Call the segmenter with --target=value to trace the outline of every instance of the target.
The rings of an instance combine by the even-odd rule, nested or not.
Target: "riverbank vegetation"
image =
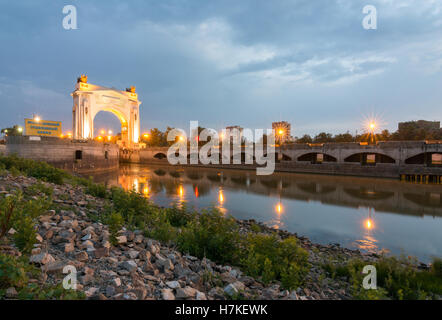
[[[306,276],[312,266],[309,260],[310,251],[304,248],[295,236],[281,236],[276,232],[264,231],[258,226],[244,230],[233,217],[225,216],[215,208],[210,208],[197,212],[185,206],[166,208],[159,207],[138,193],[94,183],[89,179],[80,178],[54,168],[44,163],[21,159],[14,156],[4,157],[0,155],[0,176],[6,172],[29,176],[44,181],[60,184],[66,183],[82,187],[84,192],[94,197],[103,199],[107,203],[103,211],[88,214],[90,219],[101,222],[109,226],[111,244],[118,245],[118,234],[123,226],[131,230],[141,230],[145,236],[175,247],[180,251],[201,258],[207,258],[218,263],[228,264],[238,267],[246,274],[257,279],[266,284],[279,281],[283,288],[290,290],[296,289],[306,283]],[[354,259],[343,263],[331,262],[321,266],[326,274],[334,278],[341,278],[353,285],[353,297],[363,299],[430,299],[442,295],[442,261],[435,259],[429,270],[419,270],[416,260],[381,257],[374,262],[367,262],[360,259]],[[58,297],[62,298],[77,297],[56,287],[38,291],[27,282],[28,268],[32,268],[25,258],[33,247],[36,238],[35,227],[39,216],[50,209],[58,210],[58,204],[53,203],[51,188],[43,183],[38,183],[26,189],[26,193],[17,192],[11,196],[0,198],[0,235],[2,239],[12,227],[15,231],[13,238],[24,257],[9,257],[3,254],[0,257],[0,297],[5,295],[5,289],[11,286],[19,287],[24,297],[33,298]],[[363,266],[374,263],[377,269],[378,275],[378,290],[362,290]]]

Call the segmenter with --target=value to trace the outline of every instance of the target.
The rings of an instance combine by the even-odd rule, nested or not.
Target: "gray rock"
[[[196,295],[198,291],[195,289],[188,286],[184,288],[178,288],[176,291],[176,297],[177,299],[181,299],[194,298]]]
[[[231,297],[239,293],[238,289],[235,287],[233,283],[232,283],[228,285],[224,288],[224,291],[227,295]]]
[[[175,297],[171,289],[162,289],[161,292],[162,299],[167,300],[175,300]]]
[[[198,291],[196,295],[196,300],[207,300],[207,299],[206,295],[202,292]]]
[[[87,234],[80,239],[83,241],[84,241],[92,239],[92,237],[90,233]]]
[[[39,253],[41,254],[33,255],[30,258],[30,262],[33,263],[37,263],[42,264],[44,265],[48,263],[55,262],[55,259],[50,254],[46,253]]]
[[[132,259],[136,259],[139,255],[139,251],[137,251],[132,249],[130,250],[129,250],[127,254],[128,254],[128,256]]]
[[[290,300],[298,300],[298,296],[295,290],[293,290],[290,294],[288,298]]]
[[[127,260],[129,261],[125,261],[119,264],[119,267],[128,271],[131,272],[137,269],[137,264],[132,260]]]
[[[10,299],[13,298],[17,297],[18,295],[18,293],[14,287],[11,287],[6,290],[6,298]]]
[[[173,289],[177,289],[181,287],[179,282],[177,281],[168,281],[167,283],[166,281],[166,285],[170,288]]]
[[[112,281],[113,284],[117,287],[119,287],[121,284],[121,279],[119,278],[114,278]]]
[[[156,257],[156,262],[155,262],[158,267],[163,269],[164,270],[173,270],[174,268],[174,266],[171,260],[163,257],[161,255],[157,254]]]
[[[66,243],[64,247],[64,252],[67,253],[73,252],[75,249],[74,244],[70,242],[71,243]]]
[[[89,256],[88,257],[88,253],[83,251],[83,252],[78,253],[76,256],[76,260],[81,261],[79,262],[84,262],[88,260]]]
[[[123,244],[127,243],[127,237],[123,235],[123,236],[116,237],[116,238],[118,242],[118,244]]]

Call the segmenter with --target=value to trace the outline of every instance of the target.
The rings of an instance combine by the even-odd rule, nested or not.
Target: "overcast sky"
[[[65,132],[72,127],[72,100],[71,96],[77,77],[83,73],[87,74],[90,83],[122,89],[135,84],[141,102],[141,125],[143,131],[155,127],[164,129],[167,125],[187,129],[191,120],[198,120],[201,126],[218,129],[230,124],[251,128],[270,128],[272,121],[286,120],[292,123],[292,135],[315,134],[324,130],[332,133],[362,130],[364,118],[373,114],[381,118],[382,127],[396,131],[398,121],[425,119],[442,121],[442,1],[438,0],[219,0],[158,0],[104,1],[76,0],[70,1],[0,0],[0,127],[24,123],[23,119],[35,113],[48,120],[62,120]],[[364,30],[362,8],[368,4],[376,6],[378,15],[378,30]],[[78,30],[63,30],[63,5],[75,5],[77,9]],[[108,127],[118,132],[118,120],[111,114],[99,113],[95,127]]]

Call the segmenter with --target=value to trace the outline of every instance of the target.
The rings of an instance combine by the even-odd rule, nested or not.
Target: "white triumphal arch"
[[[121,91],[111,88],[103,87],[87,83],[87,77],[83,75],[78,79],[75,87],[75,91],[71,94],[73,98],[73,133],[74,139],[94,139],[94,119],[98,112],[103,111],[107,111],[116,115],[121,123],[121,137],[123,147],[134,148],[139,141],[140,131],[139,106],[141,103],[138,99],[137,93],[135,93],[135,87],[131,87],[125,91]]]

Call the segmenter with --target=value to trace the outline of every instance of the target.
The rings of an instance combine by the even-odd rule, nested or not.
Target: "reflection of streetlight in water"
[[[376,238],[374,238],[373,234],[376,227],[372,216],[372,208],[369,208],[368,218],[364,219],[362,224],[364,231],[364,233],[362,239],[356,241],[356,246],[360,249],[369,252],[375,252],[379,251],[376,243],[378,242]]]
[[[370,229],[374,228],[374,225],[371,219],[369,218],[365,220],[364,225],[367,230],[372,230]]]
[[[224,201],[225,203],[225,197],[222,188],[220,188],[218,192],[218,207],[217,207],[220,211],[221,213],[226,214],[227,211],[226,208],[223,207]]]
[[[182,185],[181,184],[178,188],[178,194],[181,200],[183,198],[184,194],[184,189]]]
[[[143,191],[144,196],[148,196],[149,194],[149,190],[148,186],[144,186]]]
[[[224,197],[222,189],[220,189],[219,192],[219,202],[221,206],[224,202]]]
[[[177,190],[177,194],[179,198],[178,203],[178,207],[182,207],[185,203],[186,202],[185,197],[185,193],[183,185],[179,185]]]
[[[274,210],[276,214],[276,217],[273,219],[269,221],[265,222],[265,224],[272,228],[277,229],[278,229],[282,228],[284,224],[281,220],[281,217],[284,211],[284,208],[281,202],[281,199],[279,199],[278,203],[274,206]]]
[[[279,214],[281,214],[283,210],[282,204],[280,203],[279,202],[276,206],[276,212]]]

